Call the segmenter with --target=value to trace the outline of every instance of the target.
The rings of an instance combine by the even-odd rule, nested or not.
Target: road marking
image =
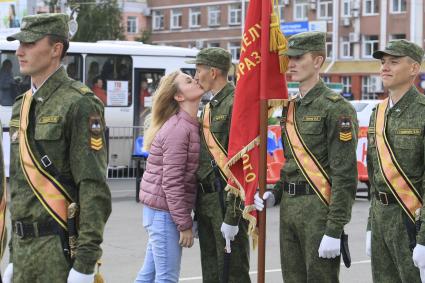
[[[180,278],[179,281],[189,281],[198,280],[202,280],[202,276],[198,276],[194,277],[190,277]],[[355,265],[369,263],[372,261],[370,260],[364,260],[362,261],[353,262],[350,264]],[[281,269],[268,269],[270,270],[265,270],[265,273],[268,273],[281,272]],[[257,271],[250,271],[249,274],[256,274],[259,272]],[[341,265],[344,265],[342,262]]]

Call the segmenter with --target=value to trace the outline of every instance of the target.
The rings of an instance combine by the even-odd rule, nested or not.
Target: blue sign
[[[309,25],[308,21],[303,21],[301,22],[285,22],[281,23],[281,29],[285,36],[288,36],[303,32],[305,32],[309,31]]]

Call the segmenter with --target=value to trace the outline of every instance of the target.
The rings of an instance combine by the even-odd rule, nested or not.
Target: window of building
[[[229,25],[234,25],[241,24],[241,4],[233,4],[229,6]]]
[[[376,35],[371,35],[369,36],[364,36],[363,39],[363,57],[368,58],[372,57],[373,52],[379,49],[379,43],[378,36]]]
[[[364,8],[364,15],[374,15],[378,13],[379,11],[379,0],[364,0],[363,6]]]
[[[189,26],[192,27],[199,27],[201,22],[201,12],[199,7],[195,7],[197,8],[190,8],[189,13]]]
[[[232,60],[239,60],[240,58],[240,43],[234,43],[230,42],[228,46],[229,52],[230,52],[232,56]]]
[[[394,34],[390,35],[390,40],[405,39],[406,39],[406,34]]]
[[[343,0],[342,7],[342,16],[345,17],[350,17],[351,15],[351,2],[353,1],[349,0]]]
[[[331,82],[331,78],[328,76],[323,76],[322,79],[324,82],[325,83],[327,84]]]
[[[283,22],[284,20],[284,9],[285,3],[284,5],[285,0],[278,0],[277,10],[280,21]]]
[[[294,0],[294,20],[298,21],[303,20],[308,20],[308,5],[309,5],[307,0]]]
[[[401,13],[406,12],[406,0],[391,0],[390,5],[390,9],[391,13]]]
[[[216,42],[210,42],[206,45],[209,47],[220,47],[220,43]]]
[[[219,26],[220,24],[221,11],[219,6],[212,6],[208,7],[208,25],[211,26]]]
[[[170,15],[171,20],[170,21],[170,28],[172,29],[181,28],[182,26],[182,11],[179,9],[172,9]]]
[[[328,0],[319,0],[318,3],[318,18],[325,19],[331,18],[332,16],[333,9],[332,6],[332,1]]]
[[[366,100],[367,99],[377,99],[377,92],[381,92],[382,90],[382,84],[378,76],[363,76],[362,79],[362,99]]]
[[[351,77],[349,76],[342,76],[341,78],[341,82],[343,85],[343,93],[351,93]]]
[[[353,43],[349,41],[349,37],[342,37],[341,48],[341,57],[344,58],[352,58],[353,56],[354,47],[354,43]]]
[[[129,16],[128,18],[127,16],[127,33],[137,33],[137,17],[133,16]]]
[[[163,11],[153,11],[153,29],[156,30],[164,29],[164,15]]]
[[[332,58],[333,50],[332,37],[328,37],[326,41],[326,57],[328,58]]]

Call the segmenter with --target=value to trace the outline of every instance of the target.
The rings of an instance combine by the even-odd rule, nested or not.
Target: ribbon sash
[[[285,128],[285,132],[289,142],[290,149],[299,168],[309,184],[314,190],[322,202],[327,206],[329,206],[331,195],[331,186],[330,179],[326,172],[312,153],[307,147],[300,134],[298,128],[295,115],[296,111],[295,103],[291,100],[288,105],[287,120]]]
[[[384,101],[377,105],[376,118],[375,142],[376,144],[379,167],[381,173],[387,185],[403,209],[407,214],[412,222],[415,222],[415,214],[416,210],[422,207],[422,199],[419,194],[398,163],[388,141],[385,130],[386,129],[387,119],[386,111],[388,107],[388,98],[384,100]]]
[[[20,115],[19,142],[19,154],[21,167],[27,181],[37,198],[43,206],[54,219],[63,229],[67,230],[67,209],[70,202],[72,202],[71,198],[63,186],[48,173],[37,160],[29,145],[27,130],[29,123],[29,115],[32,98],[32,93],[30,89],[24,95]]]

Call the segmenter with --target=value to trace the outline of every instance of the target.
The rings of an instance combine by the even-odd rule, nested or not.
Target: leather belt
[[[199,183],[199,190],[203,193],[212,193],[216,192],[215,188],[212,186],[208,184],[203,183]]]
[[[293,196],[306,195],[314,195],[315,193],[314,189],[307,183],[292,183],[284,182],[283,185],[283,189],[285,193],[286,191],[289,195]]]
[[[20,238],[30,238],[39,237],[58,234],[60,233],[60,229],[57,223],[53,222],[41,223],[25,223],[21,221],[12,221],[12,231]]]
[[[397,201],[395,197],[392,193],[378,192],[375,193],[375,198],[379,201],[384,205],[394,204],[398,202]]]

